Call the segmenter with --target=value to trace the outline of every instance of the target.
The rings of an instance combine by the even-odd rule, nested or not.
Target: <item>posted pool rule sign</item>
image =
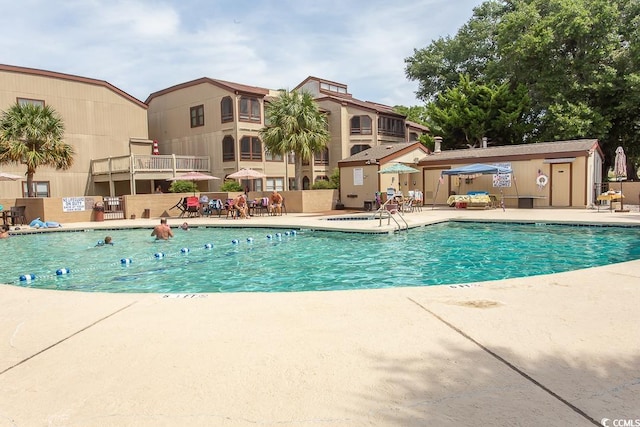
[[[69,198],[62,198],[63,212],[70,212],[85,211],[85,198],[81,197],[71,197]]]

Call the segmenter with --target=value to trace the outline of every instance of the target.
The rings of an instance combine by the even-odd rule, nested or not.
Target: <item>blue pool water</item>
[[[201,227],[187,231],[175,230],[175,238],[167,242],[154,242],[149,229],[47,233],[12,237],[0,242],[0,282],[28,287],[98,292],[190,293],[213,292],[275,292],[358,289],[454,284],[547,274],[640,259],[640,228],[569,226],[562,225],[449,222],[410,230],[402,233],[378,235],[302,230],[248,228],[244,229]],[[107,234],[112,235],[114,246],[94,247]],[[29,281],[19,279],[31,273],[36,279]],[[71,273],[57,275],[56,271],[68,268]],[[123,264],[121,259],[130,259],[131,263]]]

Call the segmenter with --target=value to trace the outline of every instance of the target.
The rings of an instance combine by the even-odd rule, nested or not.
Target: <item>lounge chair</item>
[[[180,211],[179,217],[181,217],[185,214],[186,210],[186,202],[187,198],[185,197],[186,198],[181,198],[176,204],[168,210],[177,209]]]

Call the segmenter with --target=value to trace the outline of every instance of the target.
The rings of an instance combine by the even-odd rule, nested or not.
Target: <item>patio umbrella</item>
[[[624,150],[620,145],[615,152],[616,153],[614,165],[614,174],[617,180],[627,179],[626,156]]]
[[[406,165],[402,163],[395,163],[395,164],[379,171],[378,173],[383,174],[391,173],[408,174],[417,173],[420,171],[416,169]]]
[[[10,173],[0,172],[0,181],[14,181],[19,179],[23,177],[20,176],[11,174]]]
[[[167,179],[167,181],[191,181],[195,184],[196,180],[197,181],[217,180],[222,179],[214,176],[192,171],[184,174]],[[195,196],[195,191],[194,194]]]
[[[267,176],[260,172],[256,171],[252,169],[243,168],[238,171],[228,175],[227,178],[238,179],[257,179],[264,178]]]
[[[615,152],[616,154],[614,164],[614,173],[616,180],[620,181],[620,191],[621,195],[620,202],[620,211],[624,213],[623,205],[622,181],[627,178],[626,157],[624,150],[620,145]]]
[[[185,174],[180,175],[167,179],[167,181],[180,181],[178,180],[186,181],[190,181],[194,182],[199,181],[213,180],[217,180],[222,179],[214,176],[192,171]]]

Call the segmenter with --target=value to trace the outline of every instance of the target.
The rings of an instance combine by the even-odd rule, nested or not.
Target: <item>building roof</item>
[[[473,163],[494,161],[517,160],[531,158],[557,158],[583,156],[590,151],[597,150],[602,157],[603,154],[596,139],[583,139],[579,140],[548,142],[490,147],[453,150],[448,150],[439,152],[435,152],[421,159],[418,165],[425,166],[467,162]]]
[[[203,77],[198,79],[178,84],[150,94],[144,102],[148,104],[153,98],[164,95],[171,92],[176,91],[193,86],[206,83],[214,85],[234,93],[237,94],[244,94],[257,95],[263,97],[267,96],[270,92],[268,89],[259,87],[246,85],[217,79],[212,79],[207,77]]]
[[[333,95],[329,95],[325,94],[325,95],[317,98],[316,101],[328,100],[337,103],[351,105],[360,108],[369,110],[373,112],[387,115],[391,115],[404,118],[406,117],[402,114],[398,113],[393,110],[393,107],[381,104],[368,101],[363,101],[350,97],[344,97]]]
[[[410,143],[402,143],[382,145],[373,147],[355,154],[337,162],[341,166],[347,166],[347,164],[352,164],[372,162],[385,163],[406,152],[417,148],[422,150],[426,154],[428,153],[428,149],[422,144],[418,142],[414,142]]]
[[[84,77],[45,70],[0,64],[0,71],[8,72],[31,75],[75,82],[93,85],[97,86],[101,86],[132,102],[145,109],[147,109],[147,105],[141,101],[118,88],[105,81]]]

